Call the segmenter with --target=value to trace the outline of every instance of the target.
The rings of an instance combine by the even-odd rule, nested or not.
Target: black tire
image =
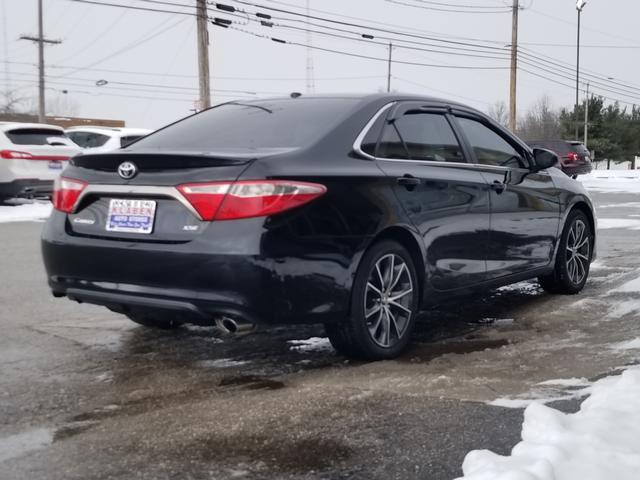
[[[558,247],[554,269],[551,274],[539,277],[539,282],[543,289],[550,293],[571,295],[579,293],[583,289],[588,277],[592,255],[594,238],[589,219],[583,211],[573,210],[567,218]],[[580,244],[584,245],[580,249],[575,247]],[[575,237],[580,234],[580,239]],[[585,228],[580,232],[580,228]]]
[[[420,288],[413,260],[407,250],[399,243],[389,240],[382,240],[371,247],[364,255],[357,270],[352,289],[350,316],[345,321],[325,325],[326,332],[334,348],[340,353],[348,357],[365,360],[382,360],[395,358],[406,348],[411,336],[419,306],[419,296]]]
[[[129,319],[138,324],[146,327],[165,330],[171,330],[179,328],[182,324],[178,319],[172,316],[158,315],[137,312],[126,314]]]

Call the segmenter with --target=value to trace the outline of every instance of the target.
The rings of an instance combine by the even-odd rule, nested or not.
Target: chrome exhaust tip
[[[257,325],[253,323],[237,320],[231,317],[223,316],[215,319],[215,328],[224,336],[239,336],[249,334],[255,331],[257,327]]]

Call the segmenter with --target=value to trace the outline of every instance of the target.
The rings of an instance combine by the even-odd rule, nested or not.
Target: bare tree
[[[2,95],[2,99],[0,102],[0,113],[17,113],[23,110],[23,105],[27,98],[28,97],[20,96],[18,95],[17,90],[5,90]]]
[[[498,123],[504,126],[507,126],[509,122],[509,114],[507,106],[504,101],[500,100],[489,106],[487,113],[490,117]]]
[[[524,140],[550,140],[562,138],[560,118],[559,112],[554,108],[549,97],[545,95],[539,98],[519,121],[517,132]]]
[[[79,105],[74,99],[69,97],[65,94],[59,94],[53,97],[48,97],[46,103],[46,114],[49,116],[76,116],[79,111]],[[26,109],[28,114],[36,114],[38,109],[36,98],[30,98],[29,107]]]

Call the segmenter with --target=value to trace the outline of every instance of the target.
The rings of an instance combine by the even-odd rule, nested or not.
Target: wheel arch
[[[597,248],[596,250],[597,242],[597,222],[592,205],[589,201],[579,196],[565,211],[562,217],[561,227],[559,230],[558,239],[560,237],[565,228],[568,218],[573,211],[580,211],[584,213],[588,219],[593,237],[592,258],[593,262],[596,258]],[[558,240],[556,247],[553,264],[555,264],[555,259],[557,255],[559,244]]]
[[[397,225],[386,228],[373,238],[366,250],[368,250],[377,243],[382,240],[393,240],[400,244],[409,252],[414,264],[418,278],[420,295],[419,302],[422,302],[423,292],[425,287],[426,275],[426,253],[424,247],[421,243],[417,233],[407,227]]]

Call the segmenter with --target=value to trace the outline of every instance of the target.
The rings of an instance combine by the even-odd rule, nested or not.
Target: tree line
[[[630,108],[622,107],[618,102],[606,104],[604,98],[593,95],[588,100],[588,131],[587,146],[595,155],[596,160],[609,160],[617,162],[633,161],[636,156],[640,156],[640,107],[634,106]],[[568,108],[555,109],[548,96],[542,96],[518,120],[516,133],[525,141],[554,140],[562,139],[584,141],[584,130],[585,104],[578,105],[577,116],[575,108]],[[505,103],[501,101],[490,106],[488,113],[493,119],[505,126],[508,122],[508,109]],[[576,116],[577,117],[579,136],[575,139]]]

